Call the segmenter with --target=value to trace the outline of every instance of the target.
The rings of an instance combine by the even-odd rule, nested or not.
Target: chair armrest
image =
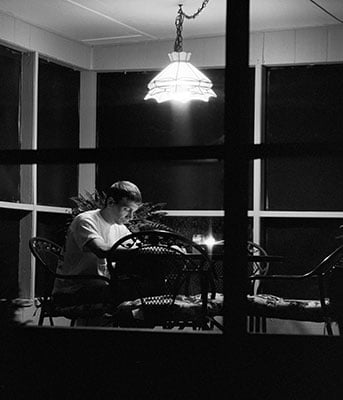
[[[247,278],[250,280],[278,280],[300,280],[308,278],[317,278],[321,275],[316,274],[312,274],[311,272],[306,274],[300,275],[251,275]]]

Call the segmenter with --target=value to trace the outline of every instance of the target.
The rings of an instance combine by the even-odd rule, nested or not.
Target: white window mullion
[[[260,244],[261,232],[261,220],[260,216],[261,206],[262,179],[261,174],[261,160],[259,159],[253,161],[253,241]],[[260,63],[255,66],[255,87],[254,110],[254,144],[260,144],[262,140],[263,112],[263,67]]]
[[[20,296],[23,297],[33,299],[34,295],[35,279],[35,261],[29,250],[28,241],[31,237],[36,235],[37,219],[36,207],[37,201],[37,165],[34,164],[30,165],[21,165],[20,170],[21,175],[20,186],[21,205],[25,208],[25,203],[31,212],[20,220],[19,269],[19,278]],[[22,59],[22,75],[21,106],[20,124],[21,146],[22,150],[33,150],[37,149],[38,94],[38,52],[28,52],[23,54]]]
[[[80,148],[96,148],[96,109],[97,87],[97,76],[96,72],[90,71],[81,71],[80,90],[80,131],[79,136]],[[87,191],[92,193],[95,189],[95,164],[90,163],[88,164],[79,164],[79,179],[78,192],[83,193]]]

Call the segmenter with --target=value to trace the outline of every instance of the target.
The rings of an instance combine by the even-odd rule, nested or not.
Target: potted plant
[[[166,211],[162,211],[166,204],[167,203],[158,203],[154,204],[150,202],[144,202],[134,214],[133,219],[127,223],[127,227],[131,232],[135,232],[147,230],[163,230],[172,231],[172,229],[165,224],[161,223],[161,219],[166,215]],[[104,192],[100,192],[96,190],[92,193],[86,191],[84,195],[80,194],[77,196],[71,197],[71,201],[75,204],[72,208],[71,217],[68,222],[68,226],[74,218],[77,215],[83,212],[104,207],[106,197]]]

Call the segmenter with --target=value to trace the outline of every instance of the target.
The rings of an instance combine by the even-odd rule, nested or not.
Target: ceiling
[[[179,0],[0,0],[0,13],[4,13],[41,28],[59,35],[91,46],[104,45],[145,41],[175,39],[176,35],[175,20],[178,9]],[[290,29],[306,27],[326,26],[343,23],[343,0],[250,0],[250,27],[251,31]],[[185,19],[183,27],[183,38],[198,38],[225,35],[226,0],[210,0],[204,10],[194,19]],[[203,0],[183,0],[183,11],[188,14],[194,14],[201,6]]]

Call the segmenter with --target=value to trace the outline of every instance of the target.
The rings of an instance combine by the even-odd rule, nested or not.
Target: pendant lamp
[[[205,0],[197,12],[192,15],[187,15],[183,10],[180,4],[175,22],[177,34],[174,46],[174,51],[169,54],[170,64],[151,80],[148,86],[149,91],[144,99],[154,99],[159,103],[167,101],[176,101],[184,103],[193,100],[199,100],[207,102],[210,97],[217,97],[212,89],[212,83],[205,75],[189,62],[192,53],[183,51],[183,45],[182,31],[184,18],[194,19],[205,7],[210,0]]]

